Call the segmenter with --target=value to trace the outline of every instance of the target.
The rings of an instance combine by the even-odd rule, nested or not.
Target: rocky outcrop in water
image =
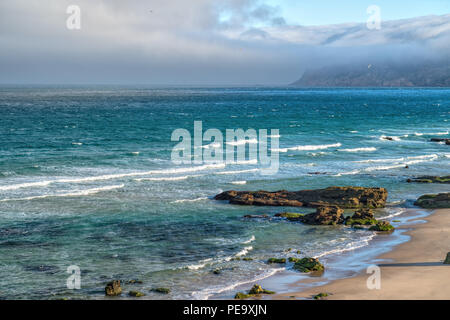
[[[395,228],[387,221],[378,221],[375,225],[369,228],[370,231],[385,232],[390,232],[394,231]]]
[[[305,257],[295,262],[293,269],[304,273],[313,272],[320,273],[324,271],[324,266],[320,262],[318,259],[314,258]]]
[[[244,299],[253,297],[258,295],[265,294],[275,294],[275,292],[264,289],[259,285],[257,284],[255,284],[248,292],[247,294],[240,292],[236,293],[235,297],[233,298],[238,299]]]
[[[450,208],[450,193],[441,193],[437,194],[432,194],[424,195],[418,198],[414,205],[424,208],[434,209],[443,208]]]
[[[333,225],[342,224],[344,221],[343,214],[343,210],[336,206],[326,206],[322,207],[318,207],[314,213],[307,214],[300,218],[300,221],[307,224],[316,225]]]
[[[369,225],[375,225],[378,221],[374,218],[374,214],[372,209],[363,208],[358,210],[350,217],[345,218],[345,224],[348,225],[354,226]]]
[[[406,181],[409,183],[438,183],[449,184],[450,182],[450,176],[420,176],[420,177],[409,179]]]
[[[120,280],[114,280],[108,283],[107,284],[105,288],[105,295],[108,296],[117,296],[121,294],[122,292],[121,283],[120,285]]]
[[[446,144],[446,145],[450,145],[450,139],[448,138],[431,138],[430,141],[433,142],[442,142]]]
[[[345,187],[328,187],[330,188],[311,190],[289,191],[283,190],[274,192],[264,191],[237,191],[233,190],[223,192],[215,196],[215,200],[228,200],[230,204],[265,206],[323,207],[330,206],[337,206],[340,208],[380,208],[385,206],[387,195],[387,190],[383,188]]]

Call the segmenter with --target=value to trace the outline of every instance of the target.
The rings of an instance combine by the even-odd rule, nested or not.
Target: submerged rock
[[[419,177],[410,179],[407,180],[408,183],[437,183],[450,184],[450,176],[441,176],[443,177],[437,176],[423,176]]]
[[[430,141],[433,142],[443,142],[448,145],[450,144],[450,139],[448,138],[431,138]]]
[[[117,296],[121,294],[122,293],[122,289],[120,284],[120,280],[114,280],[108,283],[107,284],[105,288],[105,295],[108,296]]]
[[[289,191],[283,190],[274,192],[262,191],[225,191],[215,196],[214,200],[227,200],[232,204],[266,206],[291,206],[298,207],[303,206],[308,207],[331,206],[337,206],[341,208],[380,208],[385,206],[387,195],[387,190],[383,188],[345,187],[328,187],[330,188],[311,190]]]
[[[437,194],[431,194],[423,195],[420,197],[418,199],[414,204],[415,205],[424,208],[434,209],[441,208],[450,208],[450,193],[441,193]]]
[[[269,263],[277,263],[282,264],[286,263],[286,259],[284,258],[269,258],[267,262],[267,263],[271,264]]]
[[[130,279],[132,280],[127,281],[127,284],[143,284],[143,281],[135,279]]]
[[[163,294],[169,294],[171,290],[169,288],[159,287],[160,288],[155,288],[151,289],[151,291]]]
[[[145,294],[139,291],[130,291],[129,294],[129,296],[136,297],[140,297],[145,296]]]
[[[448,254],[447,252],[446,260],[445,258],[444,264],[450,264],[450,252]]]
[[[278,213],[273,216],[278,217],[285,218],[290,221],[300,221],[304,214],[300,213],[284,212],[282,213]]]
[[[271,217],[265,214],[263,215],[244,215],[243,218],[250,219],[267,219]]]
[[[322,272],[324,271],[324,267],[317,258],[310,258],[306,257],[299,260],[294,264],[293,268],[298,271],[306,273],[311,272]]]
[[[394,230],[395,229],[389,222],[385,221],[378,221],[375,225],[369,228],[369,230],[373,231],[382,232],[390,232]]]
[[[343,210],[335,206],[328,206],[326,207],[318,207],[315,213],[311,213],[304,216],[300,218],[300,221],[307,224],[316,225],[333,225],[342,224],[344,221],[343,214]]]

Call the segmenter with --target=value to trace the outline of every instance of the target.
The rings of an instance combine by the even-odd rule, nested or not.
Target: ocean
[[[405,183],[408,178],[420,175],[449,175],[450,146],[429,141],[431,137],[450,138],[450,89],[306,89],[284,88],[173,88],[91,86],[17,87],[0,87],[0,298],[7,299],[103,299],[105,282],[115,279],[128,280],[139,279],[143,284],[125,285],[129,290],[140,289],[151,299],[210,299],[233,296],[239,287],[281,272],[292,272],[279,265],[266,264],[267,258],[284,256],[290,247],[293,257],[313,256],[325,261],[339,261],[341,255],[370,250],[376,236],[372,232],[344,227],[316,227],[279,220],[243,219],[248,214],[273,214],[285,211],[312,212],[306,208],[258,207],[232,205],[212,198],[224,190],[294,190],[341,186],[385,187],[389,190],[388,207],[376,211],[377,219],[397,220],[421,194],[448,191],[448,185]],[[171,153],[177,142],[171,141],[171,134],[177,127],[193,131],[194,121],[202,121],[203,129],[216,128],[225,133],[227,129],[279,129],[279,171],[272,175],[262,175],[258,163],[176,165],[171,160]],[[78,266],[81,271],[81,289],[72,291],[66,287],[68,266]],[[167,287],[172,291],[166,295],[149,291],[155,287]]]

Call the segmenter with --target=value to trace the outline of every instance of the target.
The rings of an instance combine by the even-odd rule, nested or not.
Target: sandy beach
[[[426,222],[402,227],[408,229],[406,233],[411,237],[410,241],[397,246],[394,250],[380,256],[373,262],[381,268],[381,288],[369,290],[367,286],[367,280],[371,275],[364,272],[355,277],[338,280],[322,286],[295,293],[278,294],[272,298],[277,299],[288,299],[311,298],[318,293],[325,292],[330,295],[323,299],[344,300],[356,299],[363,300],[375,300],[382,299],[386,300],[407,299],[450,299],[450,265],[444,265],[443,261],[450,250],[450,209],[435,210],[432,214],[425,218]]]

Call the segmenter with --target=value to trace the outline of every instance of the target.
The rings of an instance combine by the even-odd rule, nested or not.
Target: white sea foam
[[[213,259],[209,258],[201,261],[199,262],[201,263],[190,265],[189,265],[183,268],[186,268],[190,270],[197,270],[202,268],[209,264]]]
[[[232,181],[231,184],[238,185],[244,185],[248,182],[244,180],[242,181]]]
[[[80,142],[73,142],[72,145],[76,145],[80,146],[84,144]]]
[[[68,178],[44,181],[23,183],[19,184],[7,185],[0,186],[0,191],[14,190],[22,188],[37,187],[47,186],[54,183],[80,183],[97,181],[108,180],[132,177],[137,176],[141,176],[157,174],[169,174],[186,173],[206,170],[213,169],[221,169],[225,168],[225,164],[209,164],[205,165],[192,167],[178,168],[169,169],[155,170],[143,172],[134,172],[118,174],[114,174],[95,176],[76,178]]]
[[[258,160],[256,159],[251,159],[249,160],[239,160],[234,162],[234,164],[243,165],[257,164],[258,162]]]
[[[327,255],[340,253],[354,250],[363,247],[368,246],[370,241],[376,236],[376,233],[373,233],[356,241],[351,242],[347,244],[346,244],[344,248],[335,249],[328,251],[326,251],[315,256],[313,257],[316,258],[320,258]]]
[[[363,147],[359,148],[354,148],[344,149],[340,149],[337,151],[346,152],[372,152],[377,150],[377,148],[373,147]]]
[[[95,194],[102,192],[123,188],[124,184],[119,185],[107,186],[102,187],[94,188],[83,190],[74,191],[67,193],[54,194],[50,194],[20,198],[14,198],[4,199],[0,200],[0,202],[15,201],[23,201],[30,200],[47,198],[52,197],[70,197],[85,196]]]
[[[173,201],[170,203],[176,203],[191,202],[195,202],[199,201],[208,200],[208,198],[206,197],[198,197],[200,198],[190,199],[182,199]]]
[[[432,134],[435,135],[448,135],[449,133],[449,131],[445,131],[447,132],[439,132]]]
[[[251,246],[247,246],[249,247],[246,247],[240,251],[236,254],[235,253],[235,257],[240,257],[246,255],[249,251],[253,250],[253,247]]]
[[[393,213],[389,214],[390,215],[383,217],[377,219],[379,220],[385,220],[390,219],[399,215],[403,214],[406,210],[404,209],[400,209],[398,210]]]
[[[334,143],[336,144],[318,145],[301,145],[293,147],[283,148],[277,149],[273,149],[273,151],[277,151],[283,153],[290,151],[304,151],[321,150],[330,148],[335,147],[339,147],[343,145],[340,143]]]
[[[244,173],[253,172],[257,172],[261,169],[254,168],[254,169],[239,170],[233,171],[228,171],[216,172],[213,174],[224,175],[228,175]]]
[[[133,179],[136,181],[174,181],[185,180],[189,178],[202,176],[204,175],[186,175],[186,176],[168,177],[147,178],[143,178]]]
[[[255,236],[253,234],[250,239],[242,242],[242,244],[248,244],[256,240]]]
[[[273,275],[281,271],[285,270],[285,268],[274,268],[267,270],[262,274],[252,279],[234,283],[228,286],[222,287],[217,287],[205,289],[200,291],[196,291],[191,294],[194,299],[201,300],[206,300],[214,294],[218,294],[224,292],[229,291],[241,285],[258,281],[260,281]]]
[[[234,146],[236,146],[248,144],[258,144],[258,140],[256,139],[243,139],[241,140],[234,141],[228,142],[226,142],[226,144]]]
[[[423,133],[415,132],[414,135],[419,136],[423,136],[424,134]]]

